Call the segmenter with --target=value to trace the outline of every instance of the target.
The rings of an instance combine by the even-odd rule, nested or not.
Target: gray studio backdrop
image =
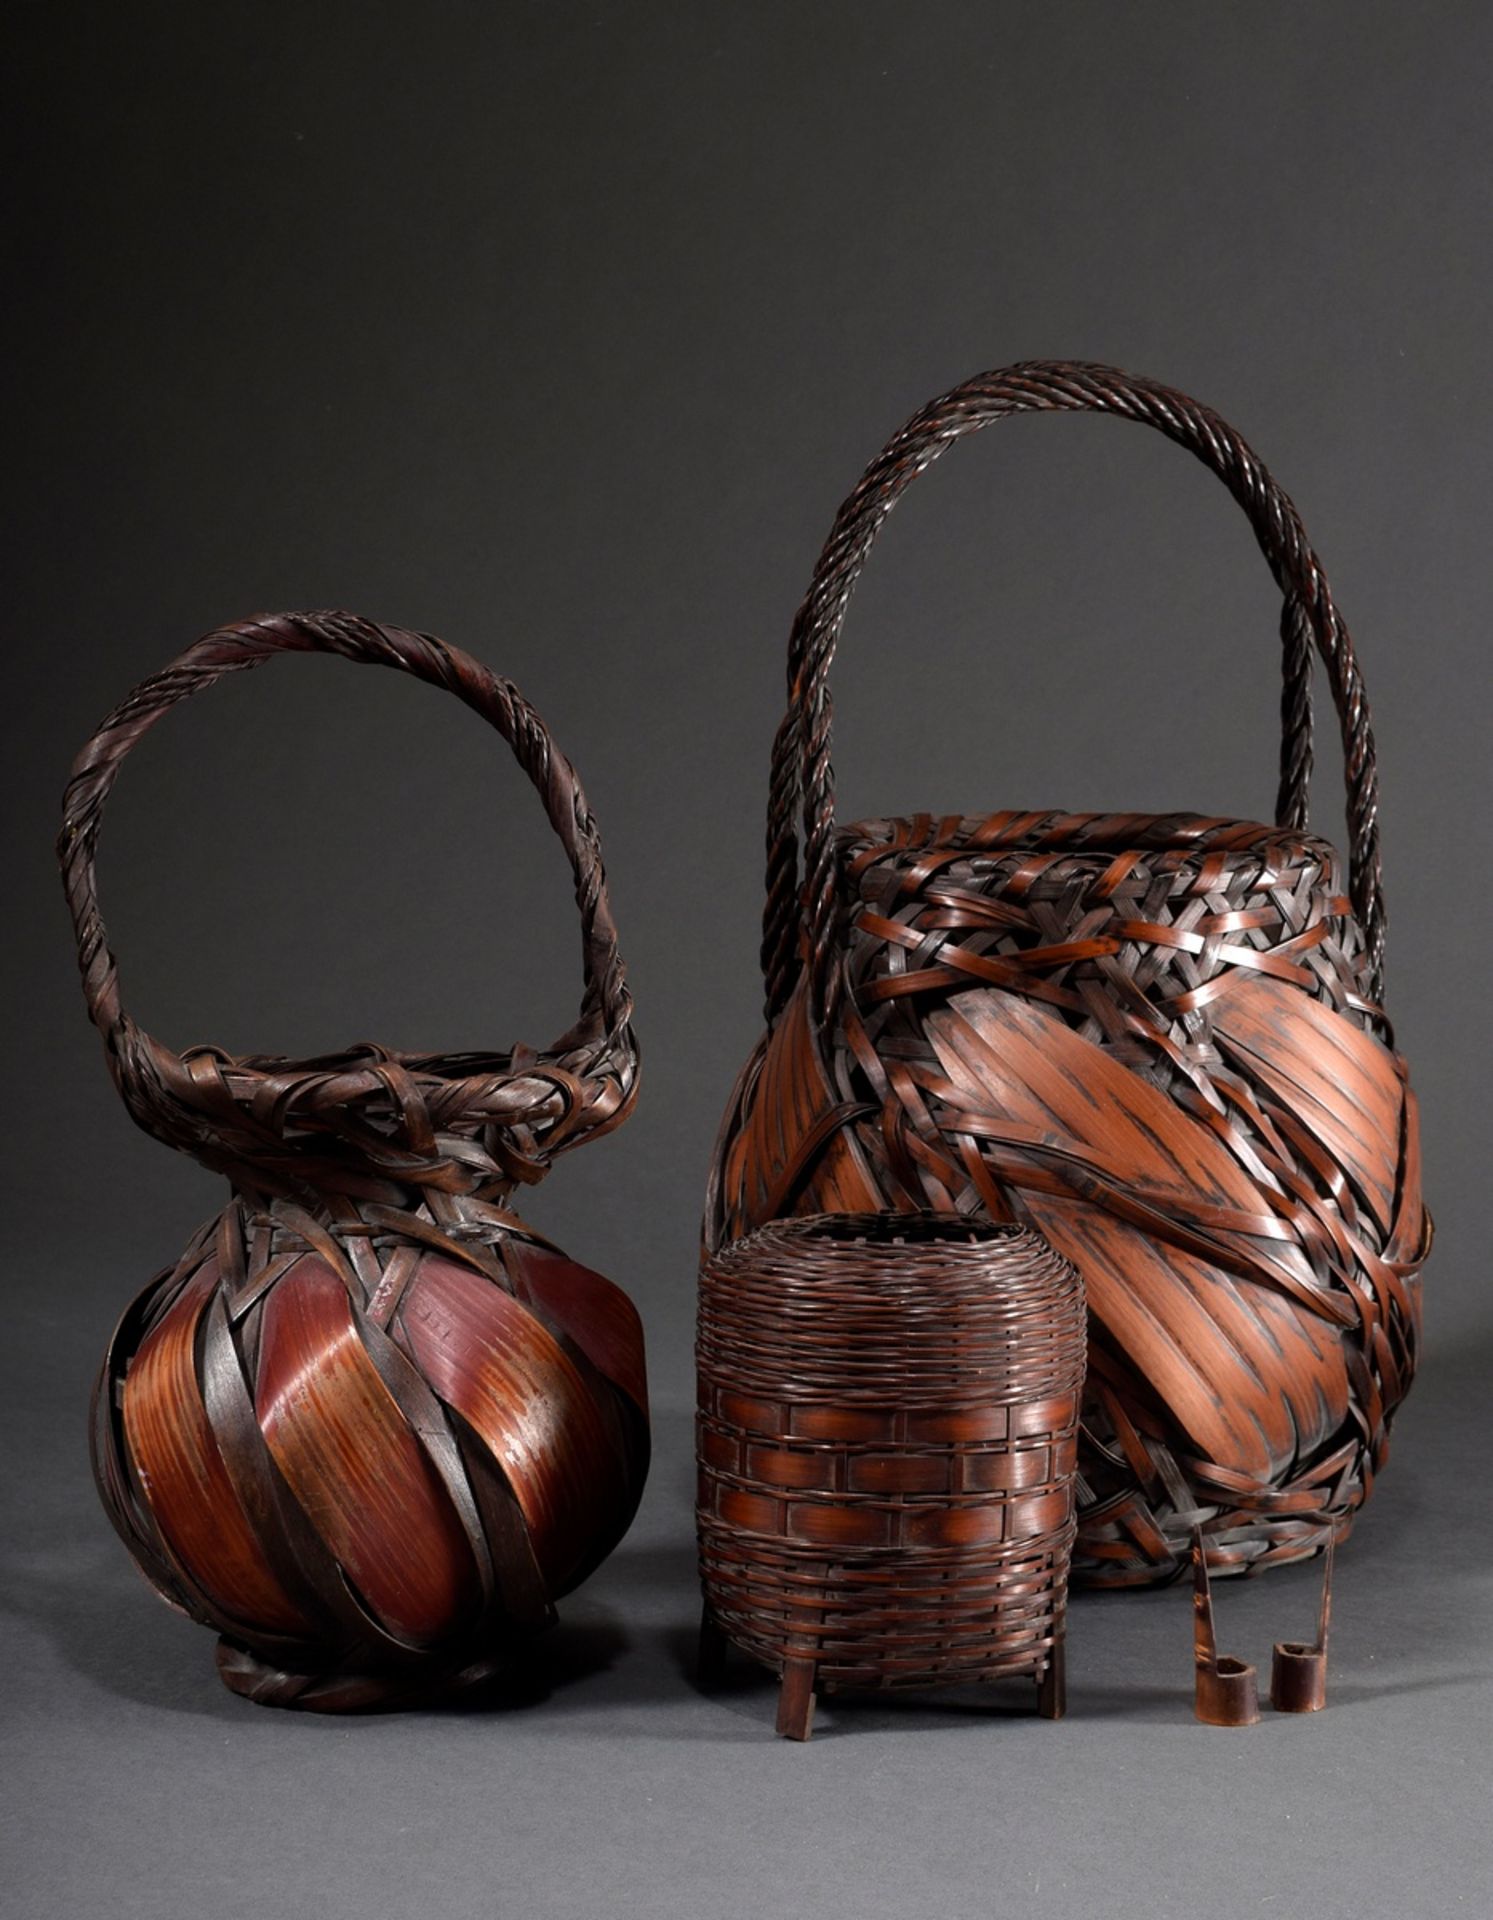
[[[1169,1912],[1207,1857],[1234,1904],[1295,1885],[1320,1911],[1443,1911],[1474,1888],[1484,1720],[1452,1682],[1489,1664],[1467,1637],[1488,1606],[1476,1412],[1491,1348],[1485,1270],[1488,506],[1493,479],[1487,9],[1301,5],[83,7],[33,23],[8,171],[24,190],[12,232],[7,693],[6,1216],[7,1635],[21,1767],[7,1817],[21,1912],[125,1912],[341,1910],[491,1912],[498,1884],[535,1912],[743,1912],[726,1888],[754,1876],[767,1912],[879,1913],[925,1890]],[[1164,1595],[1086,1605],[1064,1746],[974,1714],[872,1712],[799,1756],[772,1746],[760,1692],[715,1709],[688,1689],[690,1340],[697,1223],[710,1146],[729,1083],[757,1031],[762,819],[789,621],[837,503],[886,436],[929,395],[984,367],[1045,355],[1108,359],[1197,393],[1245,431],[1300,506],[1360,648],[1381,744],[1391,1007],[1423,1100],[1427,1186],[1442,1232],[1427,1283],[1427,1358],[1386,1476],[1342,1567],[1342,1635],[1361,1690],[1293,1743],[1187,1746],[1185,1615]],[[85,1022],[49,846],[68,759],[116,697],[219,619],[296,606],[341,606],[441,633],[519,681],[578,766],[600,821],[645,1056],[641,1104],[625,1130],[562,1163],[528,1209],[535,1223],[628,1287],[647,1320],[661,1447],[640,1531],[577,1607],[605,1650],[545,1707],[501,1722],[423,1717],[352,1728],[254,1714],[215,1689],[206,1636],[170,1618],[130,1576],[87,1483],[85,1395],[114,1315],[220,1200],[215,1180],[131,1129]],[[546,1042],[573,1018],[580,976],[567,868],[523,779],[472,715],[408,680],[325,660],[283,660],[172,715],[126,770],[103,837],[102,892],[131,1010],[167,1040],[299,1053],[371,1038],[420,1049]],[[1276,775],[1277,596],[1240,513],[1195,462],[1143,429],[1067,417],[1006,422],[940,463],[890,522],[855,603],[834,684],[844,813],[1035,806],[1268,813]],[[1251,1658],[1308,1623],[1314,1572],[1228,1599]],[[980,1836],[1021,1742],[1023,1843],[998,1869]],[[1341,772],[1324,710],[1315,820],[1341,836]],[[406,1841],[373,1817],[358,1781],[405,1796]]]

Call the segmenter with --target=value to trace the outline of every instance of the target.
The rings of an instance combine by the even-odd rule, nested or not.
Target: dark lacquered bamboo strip
[[[467,1542],[443,1486],[360,1343],[345,1289],[325,1265],[309,1255],[264,1303],[255,1404],[264,1436],[288,1485],[370,1609],[402,1636],[416,1643],[435,1641],[452,1631],[476,1604],[476,1571]]]
[[[562,1584],[580,1559],[607,1510],[624,1497],[622,1469],[593,1392],[549,1332],[511,1296],[473,1272],[432,1255],[406,1291],[398,1322],[402,1341],[441,1399],[460,1412],[501,1468],[522,1510],[538,1563],[551,1585]]]
[[[224,1613],[254,1621],[269,1631],[291,1636],[308,1631],[312,1623],[275,1578],[223,1462],[203,1405],[194,1357],[199,1323],[218,1281],[217,1261],[210,1256],[168,1312],[139,1346],[123,1385],[124,1430],[140,1484],[171,1551]]]

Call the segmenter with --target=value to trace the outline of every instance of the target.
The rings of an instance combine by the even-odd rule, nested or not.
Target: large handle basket
[[[1352,642],[1292,503],[1241,438],[1207,408],[1160,384],[1088,364],[1033,363],[978,377],[928,405],[893,438],[840,509],[792,628],[786,713],[773,745],[763,951],[768,1033],[738,1084],[719,1143],[707,1210],[707,1242],[719,1245],[780,1214],[890,1207],[1033,1220],[1082,1269],[1093,1327],[1079,1571],[1106,1583],[1142,1583],[1176,1573],[1200,1514],[1216,1569],[1256,1566],[1314,1551],[1365,1497],[1414,1366],[1424,1243],[1414,1105],[1382,1011],[1385,929],[1378,832],[1378,774],[1368,703]],[[829,671],[855,584],[882,523],[912,479],[964,434],[1021,411],[1091,411],[1152,426],[1200,458],[1243,506],[1282,594],[1283,730],[1276,826],[1202,816],[1005,812],[977,818],[933,814],[836,828]],[[1324,665],[1341,729],[1348,795],[1349,867],[1308,830],[1314,654]]]

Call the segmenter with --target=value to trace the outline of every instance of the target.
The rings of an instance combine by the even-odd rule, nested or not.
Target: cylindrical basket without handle
[[[1085,1309],[1079,1272],[1032,1229],[949,1216],[869,1214],[808,1216],[774,1223],[720,1250],[702,1266],[697,1337],[698,1534],[706,1614],[702,1647],[707,1662],[731,1642],[783,1677],[779,1731],[805,1738],[814,1689],[927,1687],[1026,1675],[1040,1682],[1042,1711],[1061,1715],[1067,1570],[1075,1533],[1077,1432],[1085,1362]]]

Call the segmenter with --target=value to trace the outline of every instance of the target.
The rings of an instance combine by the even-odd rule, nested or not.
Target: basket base
[[[291,1710],[332,1714],[389,1711],[440,1704],[494,1680],[505,1664],[505,1656],[496,1652],[461,1666],[359,1672],[343,1670],[296,1673],[278,1667],[226,1638],[218,1639],[215,1662],[220,1679],[230,1691],[257,1704]]]
[[[815,1704],[819,1687],[817,1662],[810,1658],[788,1658],[782,1663],[775,1730],[780,1737],[802,1742],[811,1737]],[[1066,1642],[1060,1635],[1047,1651],[1045,1659],[1029,1671],[1038,1691],[1037,1715],[1048,1720],[1060,1720],[1066,1715]],[[734,1644],[706,1604],[702,1612],[697,1659],[697,1678],[702,1690],[711,1690],[723,1683],[727,1661]],[[930,1675],[929,1686],[939,1683]]]

